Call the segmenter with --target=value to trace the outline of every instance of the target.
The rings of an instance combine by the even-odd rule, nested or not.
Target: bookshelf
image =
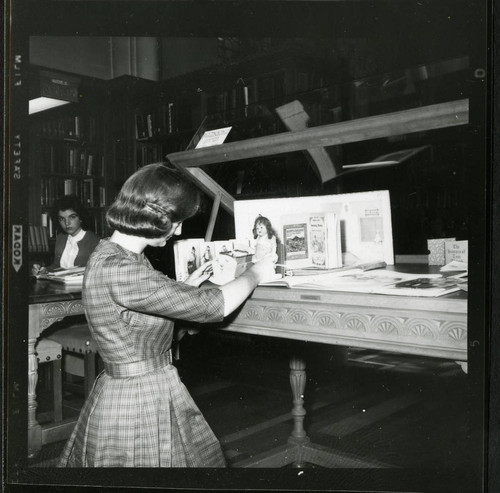
[[[124,75],[108,81],[105,86],[107,131],[106,135],[109,166],[106,174],[109,192],[114,197],[127,177],[144,164],[162,159],[161,154],[161,140],[166,135],[159,124],[161,115],[158,88],[158,83],[132,76]]]
[[[97,87],[87,88],[83,82],[79,88],[81,101],[30,115],[30,198],[29,215],[30,225],[47,228],[50,241],[54,241],[56,229],[50,217],[51,209],[55,199],[64,195],[76,195],[88,210],[93,222],[92,228],[99,236],[105,236],[104,211],[109,199],[107,185],[108,163],[105,144],[106,120],[104,111],[99,111],[99,91]]]
[[[300,101],[309,118],[304,130],[341,123],[347,125],[354,120],[464,99],[463,83],[469,76],[469,59],[463,56],[433,62],[424,66],[408,67],[358,80],[351,79],[342,71],[333,74],[332,64],[315,56],[302,56],[290,50],[265,53],[235,61],[231,60],[180,76],[154,83],[136,91],[128,108],[129,135],[133,142],[127,158],[130,172],[144,165],[184,151],[203,123],[206,128],[232,127],[223,147],[267,137],[296,139],[277,114],[276,109],[296,100]],[[466,127],[434,132],[427,130],[408,135],[390,135],[382,138],[357,142],[336,142],[325,149],[336,168],[337,179],[324,182],[320,180],[305,148],[268,155],[259,154],[260,143],[251,154],[245,146],[241,154],[219,152],[215,147],[206,153],[218,154],[216,159],[199,167],[189,167],[196,182],[202,173],[209,176],[198,183],[204,191],[214,183],[223,191],[221,204],[228,211],[226,196],[240,199],[292,197],[384,189],[390,189],[394,218],[396,253],[426,252],[425,238],[447,236],[464,237],[463,217],[469,202],[467,183],[472,178],[462,173],[471,155],[471,146],[468,131]],[[343,165],[369,162],[381,154],[431,144],[434,153],[424,154],[410,163],[386,169],[376,169],[344,174]],[[319,139],[312,148],[323,146]]]
[[[278,51],[256,55],[236,62],[222,63],[159,82],[154,89],[150,87],[148,96],[136,94],[129,120],[133,122],[135,141],[134,159],[136,168],[165,158],[169,153],[185,151],[200,127],[210,129],[225,126],[232,127],[225,143],[282,133],[287,130],[274,109],[299,97],[305,100],[311,126],[335,122],[336,115],[332,112],[323,110],[322,105],[327,96],[329,105],[340,106],[340,92],[335,84],[339,82],[324,59],[300,55],[292,50]],[[211,177],[229,191],[240,198],[299,195],[303,193],[319,193],[322,188],[301,152],[293,155],[267,157],[240,165],[220,163],[210,165],[204,168]],[[303,184],[298,189],[297,182]]]

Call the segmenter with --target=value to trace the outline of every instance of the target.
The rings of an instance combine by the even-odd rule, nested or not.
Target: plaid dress
[[[86,269],[82,297],[90,329],[105,365],[81,411],[78,421],[59,459],[58,467],[225,467],[225,461],[218,441],[171,364],[171,347],[173,336],[174,319],[207,322],[222,321],[224,302],[220,289],[201,289],[176,282],[155,270],[143,254],[135,254],[108,240],[102,240],[90,258]]]

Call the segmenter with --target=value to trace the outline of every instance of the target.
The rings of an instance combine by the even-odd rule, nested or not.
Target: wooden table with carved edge
[[[81,297],[81,287],[70,287],[59,283],[38,280],[31,286],[29,298],[29,323],[28,346],[28,457],[35,457],[41,449],[42,445],[66,438],[74,427],[77,418],[67,419],[55,424],[40,425],[36,418],[37,403],[36,398],[36,387],[38,379],[38,363],[35,350],[37,340],[44,330],[54,323],[62,320],[68,316],[80,315],[84,313]]]
[[[436,298],[425,298],[265,287],[258,287],[237,313],[216,327],[221,330],[346,346],[373,349],[454,360],[467,371],[467,299],[464,292]],[[35,354],[36,339],[47,327],[67,316],[83,314],[80,288],[69,288],[55,283],[37,282],[30,295],[28,418],[28,447],[31,457],[38,452],[42,445],[66,434],[74,425],[73,419],[56,426],[40,426],[36,420],[36,387],[38,366]],[[306,382],[306,367],[303,358],[292,356],[290,360],[290,377],[293,399],[292,414],[294,425],[288,444],[251,459],[237,463],[234,467],[278,467],[293,463],[299,466],[304,463],[313,463],[327,467],[381,467],[381,465],[357,460],[349,460],[333,451],[311,443],[303,427],[305,413],[303,396]]]
[[[430,298],[279,288],[275,287],[258,287],[236,315],[217,327],[221,330],[352,347],[373,349],[453,360],[467,372],[467,293],[460,292],[440,297]],[[302,357],[292,356],[290,360],[290,380],[293,398],[292,416],[294,425],[287,444],[246,460],[235,463],[232,467],[281,467],[292,463],[298,467],[308,463],[326,467],[389,467],[389,465],[347,457],[336,451],[311,442],[304,428],[303,423],[306,412],[304,408],[304,394],[306,382],[306,365]]]

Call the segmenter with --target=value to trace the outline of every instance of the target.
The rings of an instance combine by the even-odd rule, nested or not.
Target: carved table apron
[[[81,288],[68,288],[54,283],[37,281],[30,296],[29,315],[28,360],[28,456],[33,458],[41,449],[42,445],[65,437],[74,425],[75,419],[65,420],[59,424],[42,426],[37,422],[36,415],[37,404],[36,397],[36,387],[38,379],[38,363],[35,350],[35,346],[38,338],[44,330],[54,323],[63,319],[68,316],[79,315],[84,313],[81,297]]]
[[[463,370],[467,372],[467,301],[465,293],[455,293],[444,297],[426,298],[280,288],[272,287],[259,287],[236,314],[217,327],[222,330],[345,346],[373,349],[448,359],[459,363]],[[293,397],[292,415],[294,422],[294,427],[287,445],[235,465],[239,467],[279,467],[293,462],[298,466],[306,462],[315,463],[324,467],[338,467],[346,461],[339,454],[318,445],[311,444],[303,426],[305,414],[303,397],[306,379],[305,364],[302,358],[293,356],[290,360],[290,379]],[[346,467],[366,467],[371,465],[353,463]]]

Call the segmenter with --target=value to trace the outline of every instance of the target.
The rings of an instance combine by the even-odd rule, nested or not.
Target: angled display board
[[[213,198],[219,192],[222,197],[221,204],[229,213],[234,214],[234,198],[204,172],[200,167],[207,164],[227,162],[311,149],[407,134],[467,124],[469,120],[469,99],[461,100],[443,103],[349,121],[315,127],[295,132],[289,132],[213,146],[173,153],[166,155],[170,162],[189,176],[207,193]]]

